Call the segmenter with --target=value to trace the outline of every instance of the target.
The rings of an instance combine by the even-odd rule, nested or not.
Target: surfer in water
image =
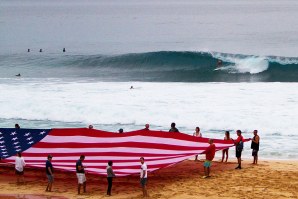
[[[14,76],[20,77],[22,75],[20,73]]]
[[[217,63],[217,68],[223,67],[222,66],[222,60],[218,60]]]

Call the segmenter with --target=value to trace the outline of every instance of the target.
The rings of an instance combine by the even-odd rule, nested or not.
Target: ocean
[[[242,0],[180,1],[171,0],[161,1],[129,0],[124,2],[116,0],[60,1],[16,0],[10,1],[0,0],[0,128],[13,127],[16,122],[23,128],[51,128],[86,127],[91,124],[98,129],[117,132],[120,127],[127,131],[143,128],[145,123],[150,123],[151,129],[168,130],[171,122],[176,122],[179,131],[192,135],[196,126],[200,126],[203,136],[222,139],[226,130],[230,131],[233,138],[237,138],[234,130],[241,129],[245,138],[251,138],[253,129],[258,129],[261,139],[260,158],[277,159],[298,159],[297,145],[298,137],[297,119],[298,115],[298,20],[298,2],[273,0],[255,1]],[[250,158],[250,143],[245,143],[244,157]],[[64,47],[67,52],[61,52]]]

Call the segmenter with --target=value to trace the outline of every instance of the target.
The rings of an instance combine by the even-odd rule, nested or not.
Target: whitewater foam
[[[228,63],[227,65],[217,69],[224,71],[227,71],[231,73],[246,73],[255,74],[260,73],[266,71],[269,67],[269,62],[266,57],[252,56],[239,55],[220,53],[212,53],[212,55],[216,58]]]

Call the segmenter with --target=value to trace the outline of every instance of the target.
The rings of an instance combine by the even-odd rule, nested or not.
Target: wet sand
[[[185,198],[189,199],[202,198],[271,198],[298,198],[298,161],[260,160],[258,165],[251,164],[251,160],[243,160],[243,169],[239,170],[235,170],[236,160],[232,159],[230,163],[222,163],[214,161],[212,167],[211,178],[201,179],[204,174],[203,167],[203,161],[198,161],[188,160],[180,163],[169,168],[165,168],[149,174],[148,183],[148,192],[151,198],[177,199]],[[53,185],[53,192],[45,192],[47,181],[44,173],[44,169],[38,169],[26,168],[25,173],[25,184],[17,185],[13,167],[1,165],[0,168],[0,199],[16,198],[49,199],[85,199],[106,198],[107,181],[105,177],[87,174],[87,194],[77,195],[77,180],[74,173],[56,171],[55,176],[55,181]],[[141,189],[138,176],[129,176],[114,179],[111,198],[120,199],[133,199],[142,198]]]

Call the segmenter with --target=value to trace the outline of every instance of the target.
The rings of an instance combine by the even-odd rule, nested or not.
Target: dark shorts
[[[254,149],[252,151],[252,156],[258,156],[258,150]]]
[[[15,169],[15,174],[18,175],[24,175],[24,171],[21,172]]]
[[[51,183],[54,181],[54,176],[52,175],[48,175],[47,173],[48,182]]]
[[[236,156],[237,158],[241,158],[242,150],[236,150]]]
[[[147,178],[141,178],[140,181],[141,186],[144,187],[147,183]]]

